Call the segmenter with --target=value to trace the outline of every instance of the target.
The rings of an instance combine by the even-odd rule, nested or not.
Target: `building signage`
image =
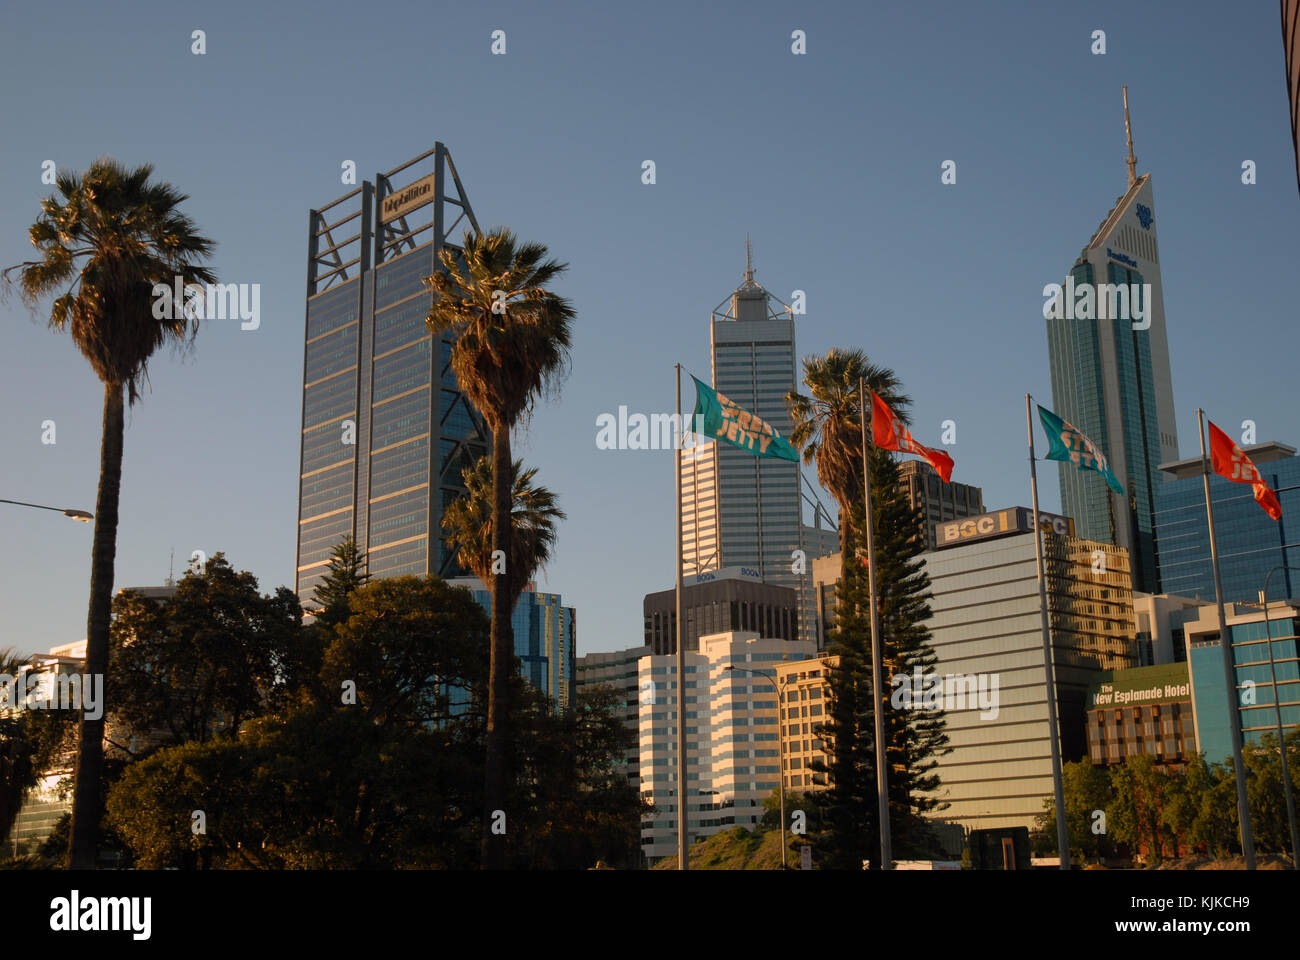
[[[731,566],[719,569],[685,577],[684,582],[688,585],[693,585],[725,579],[743,579],[757,581],[762,579],[757,568],[741,566]]]
[[[1087,708],[1092,709],[1157,703],[1191,699],[1191,689],[1186,664],[1177,664],[1117,671],[1112,674],[1112,679],[1090,685],[1087,697]]]
[[[404,189],[390,194],[383,199],[381,206],[381,222],[386,223],[394,219],[404,216],[414,210],[433,201],[436,173],[426,177],[413,183]]]
[[[936,548],[950,547],[971,542],[1028,532],[1032,530],[1032,509],[1024,507],[1012,507],[998,511],[969,518],[939,523],[936,529]],[[1074,535],[1074,523],[1072,518],[1039,511],[1040,527],[1046,531],[1064,535]]]
[[[1135,268],[1139,265],[1136,260],[1126,255],[1119,253],[1108,247],[1107,254],[1110,258]]]

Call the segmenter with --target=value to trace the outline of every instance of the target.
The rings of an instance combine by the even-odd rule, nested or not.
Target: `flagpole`
[[[685,627],[683,605],[683,563],[682,504],[682,450],[684,435],[681,411],[681,366],[678,362],[676,369],[677,442],[675,455],[676,467],[676,566],[675,589],[676,682],[677,732],[677,765],[678,861],[680,871],[689,870],[688,857],[689,839],[687,813],[687,762],[685,692]]]
[[[1031,406],[1031,396],[1026,393],[1026,410],[1037,576],[1039,595],[1044,662],[1053,776],[1054,800],[1060,870],[1070,870],[1069,844],[1065,810],[1052,646],[1047,603],[1041,526],[1039,516],[1039,503]]]
[[[1220,641],[1228,702],[1242,846],[1247,870],[1256,870],[1256,862],[1241,743],[1242,735],[1231,637],[1227,628],[1211,498],[1209,461],[1206,452],[1204,412],[1198,407],[1198,430],[1200,438],[1204,490],[1212,565],[1215,585]]]
[[[864,523],[867,540],[872,652],[872,679],[878,797],[878,815],[880,831],[881,869],[892,870],[892,849],[888,797],[888,769],[886,761],[886,733],[883,714],[882,677],[883,663],[878,622],[870,475],[870,467],[867,424],[872,415],[872,408],[866,405],[864,378],[859,377],[859,384],[864,472]]]

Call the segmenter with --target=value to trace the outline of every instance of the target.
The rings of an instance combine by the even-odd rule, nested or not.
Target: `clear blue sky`
[[[267,589],[293,583],[308,209],[344,194],[339,164],[352,159],[364,178],[444,142],[449,146],[481,224],[505,223],[573,265],[557,286],[579,309],[572,374],[558,402],[543,404],[517,448],[569,512],[544,584],[578,609],[579,653],[640,644],[642,595],[671,586],[674,543],[671,452],[597,450],[594,421],[600,412],[672,410],[674,362],[708,375],[709,311],[741,281],[746,231],[753,239],[758,280],[787,302],[793,289],[806,290],[809,310],[796,327],[800,355],[856,346],[900,373],[913,397],[917,439],[936,444],[941,420],[958,421],[955,480],[982,485],[990,508],[1027,502],[1023,393],[1050,399],[1042,285],[1060,280],[1126,184],[1121,84],[1128,83],[1139,172],[1152,172],[1182,454],[1196,453],[1196,406],[1229,428],[1254,418],[1260,437],[1297,444],[1295,290],[1300,225],[1277,3],[927,3],[882,10],[856,3],[419,3],[83,4],[77,13],[33,3],[13,6],[0,30],[0,267],[28,258],[27,227],[39,213],[41,161],[82,170],[103,153],[130,164],[146,162],[191,197],[183,209],[219,244],[213,263],[223,282],[261,283],[261,329],[243,333],[235,320],[206,324],[190,359],[156,358],[150,390],[127,418],[116,585],[161,583],[174,548],[179,572],[193,550],[223,551]],[[94,509],[103,390],[75,348],[14,299],[0,305],[0,497]],[[0,646],[31,652],[84,637],[92,528],[50,513],[0,505]],[[1044,508],[1059,505],[1055,470],[1045,470]],[[958,184],[940,185],[940,163],[957,161]],[[792,29],[807,31],[807,55],[791,55]],[[1106,30],[1108,53],[1089,54],[1092,30]],[[490,54],[492,30],[507,31],[507,55]],[[206,30],[207,54],[191,55],[191,30]],[[1258,164],[1258,185],[1240,184],[1245,159]],[[57,422],[57,444],[41,444],[41,421]],[[656,161],[657,184],[640,183],[643,160]]]

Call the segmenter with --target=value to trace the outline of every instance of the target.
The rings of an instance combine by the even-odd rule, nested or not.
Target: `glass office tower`
[[[521,594],[512,613],[511,621],[514,640],[514,652],[521,662],[519,674],[534,687],[553,699],[557,712],[567,708],[575,702],[577,676],[576,633],[576,610],[563,605],[559,594],[537,592],[531,584]],[[491,615],[491,591],[474,576],[450,581],[451,585],[469,589],[486,614]]]
[[[1094,303],[1086,311],[1077,303],[1069,303],[1069,319],[1047,319],[1053,410],[1097,442],[1126,493],[1112,494],[1098,472],[1077,470],[1072,464],[1059,464],[1063,514],[1074,518],[1078,536],[1125,547],[1131,556],[1134,590],[1160,593],[1155,517],[1156,488],[1163,482],[1158,465],[1178,459],[1178,450],[1168,346],[1160,273],[1156,223],[1150,174],[1138,176],[1129,138],[1129,186],[1090,239],[1070,272],[1067,289],[1082,298],[1091,289]],[[1141,289],[1148,283],[1150,295],[1141,297],[1144,316],[1138,321],[1131,300],[1112,300],[1109,288]],[[1128,310],[1114,309],[1128,301]]]
[[[424,323],[432,298],[421,280],[436,270],[442,248],[458,249],[452,237],[478,226],[447,149],[439,142],[432,150],[368,182],[324,207],[310,212],[296,590],[305,602],[325,572],[332,548],[349,535],[367,555],[371,576],[439,574],[445,578],[463,574],[446,545],[440,526],[443,507],[465,492],[460,472],[490,448],[490,434],[461,392],[449,365],[451,341],[433,339]]]
[[[1300,460],[1294,448],[1276,441],[1244,447],[1266,483],[1277,493],[1283,512],[1281,521],[1274,521],[1254,499],[1251,487],[1211,474],[1210,482],[1225,602],[1256,602],[1271,570],[1284,565],[1293,569],[1278,569],[1269,582],[1269,599],[1274,601],[1296,596],[1300,581],[1300,536],[1295,529],[1300,520]],[[1200,456],[1162,466],[1162,470],[1170,479],[1159,488],[1156,515],[1162,589],[1167,593],[1210,600],[1215,598]]]

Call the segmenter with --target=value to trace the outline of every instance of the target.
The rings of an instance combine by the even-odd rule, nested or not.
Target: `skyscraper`
[[[536,584],[529,582],[517,600],[511,618],[515,655],[520,659],[520,675],[535,688],[551,698],[557,712],[574,705],[577,679],[576,630],[576,610],[563,605],[559,594],[536,591]],[[449,585],[467,588],[487,614],[491,615],[491,589],[476,577],[450,579]]]
[[[460,471],[487,451],[491,435],[461,392],[449,365],[451,340],[435,342],[425,324],[431,298],[421,279],[437,270],[441,248],[460,249],[452,240],[455,231],[479,228],[447,148],[438,142],[433,149],[367,182],[309,215],[306,317],[296,590],[306,601],[323,575],[333,546],[349,535],[367,555],[371,576],[462,575],[439,527],[444,506],[465,492]]]
[[[939,523],[947,520],[976,516],[984,512],[981,488],[957,482],[945,483],[934,468],[923,460],[904,460],[899,465],[899,486],[905,494],[911,507],[922,516],[922,546],[926,551],[936,546],[936,528]]]
[[[799,590],[799,637],[814,642],[816,635],[816,608],[810,575],[794,573],[798,549],[809,559],[834,549],[834,533],[803,526],[800,463],[757,456],[727,444],[708,442],[684,452],[682,460],[684,575],[735,566],[757,569],[765,582]],[[755,281],[748,241],[744,282],[711,313],[712,385],[722,395],[768,422],[787,439],[793,429],[785,398],[797,384],[794,322],[792,310]]]
[[[755,568],[731,567],[684,578],[682,595],[686,627],[686,650],[698,653],[700,636],[737,630],[754,630],[768,639],[798,640],[799,632],[796,591],[788,587],[762,582]],[[673,654],[676,650],[676,589],[647,594],[644,599],[645,642],[655,656]]]
[[[1124,546],[1131,556],[1134,589],[1159,593],[1155,524],[1156,488],[1163,480],[1158,465],[1179,458],[1158,252],[1157,227],[1150,174],[1137,175],[1125,88],[1125,121],[1128,132],[1128,187],[1085,246],[1067,278],[1062,316],[1047,319],[1054,411],[1097,442],[1126,493],[1122,496],[1111,492],[1098,472],[1077,470],[1072,463],[1060,463],[1062,512],[1074,518],[1079,537]]]
[[[1215,474],[1209,477],[1225,602],[1256,602],[1271,571],[1278,567],[1269,584],[1269,600],[1296,596],[1300,580],[1300,543],[1288,525],[1300,509],[1300,460],[1294,447],[1273,441],[1243,447],[1269,488],[1276,492],[1283,510],[1283,521],[1273,520],[1254,499],[1252,488]],[[1159,490],[1156,513],[1162,590],[1166,593],[1209,600],[1215,598],[1215,582],[1211,564],[1201,458],[1197,457],[1160,465],[1167,479]]]

